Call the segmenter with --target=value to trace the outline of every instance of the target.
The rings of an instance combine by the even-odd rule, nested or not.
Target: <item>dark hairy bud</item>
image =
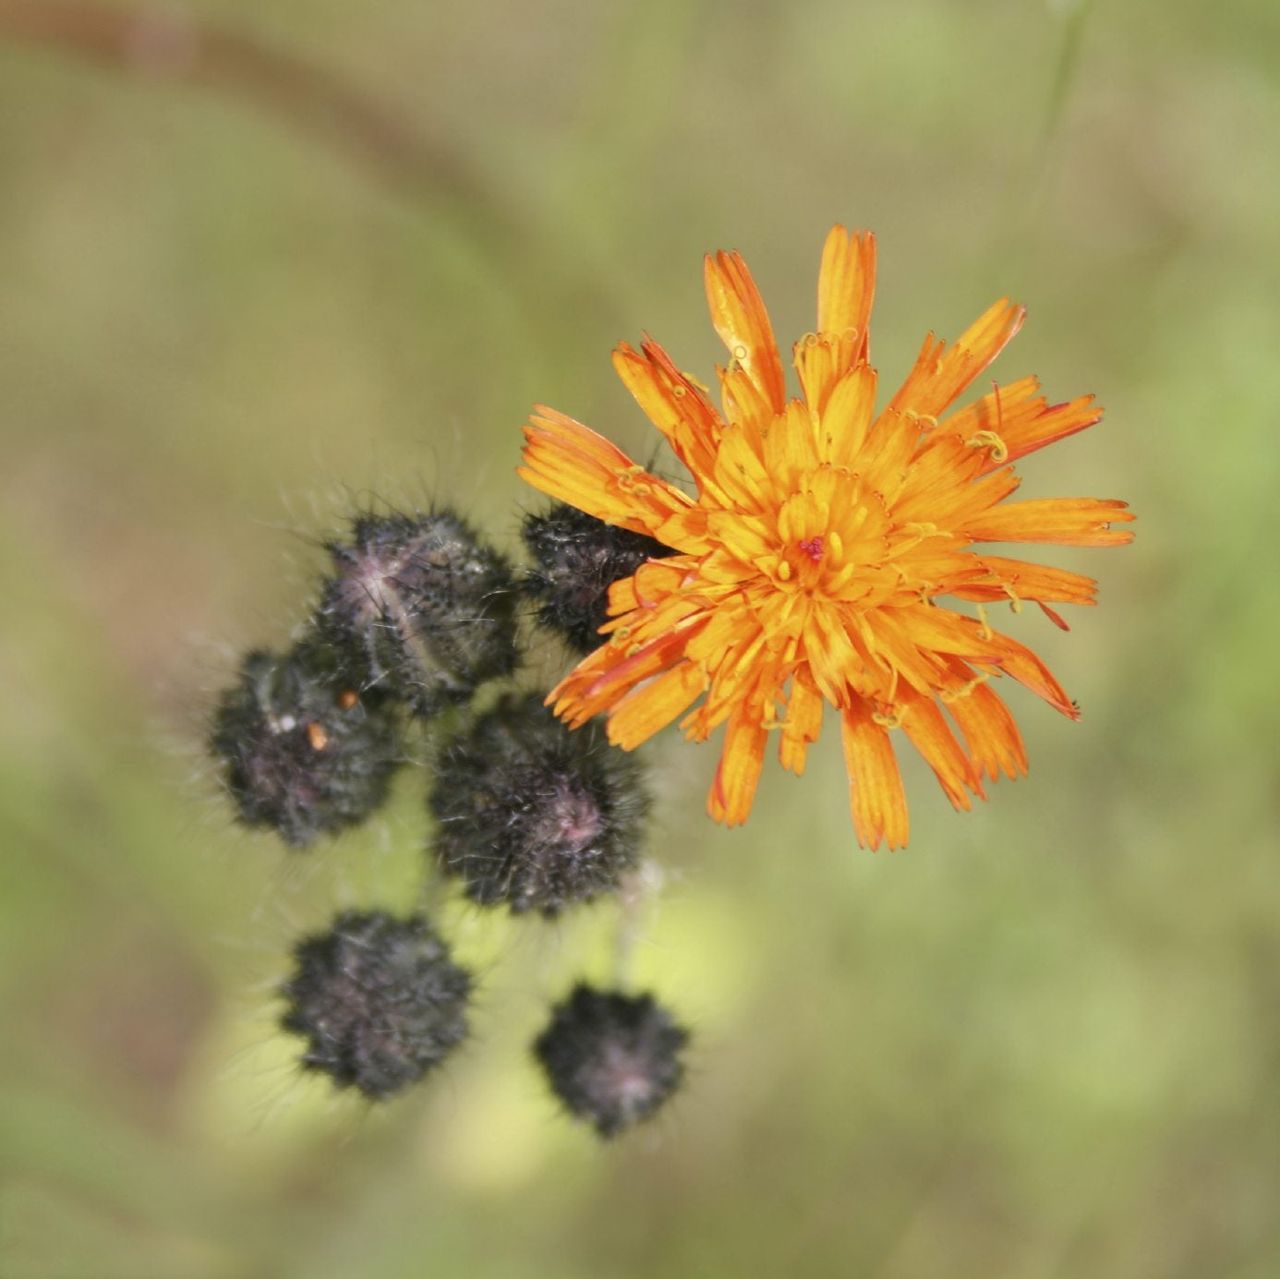
[[[635,864],[649,805],[638,760],[609,745],[599,724],[570,731],[533,695],[506,697],[442,748],[429,805],[439,824],[434,851],[444,871],[461,879],[465,895],[481,905],[507,904],[514,914],[537,910],[550,917],[570,905],[616,889],[621,873]]]
[[[300,1061],[304,1069],[327,1074],[339,1088],[354,1088],[372,1100],[385,1100],[421,1078],[438,1064],[467,1036],[466,1007],[472,984],[469,972],[451,962],[448,950],[421,916],[400,920],[382,912],[346,912],[337,916],[328,932],[301,940],[294,949],[295,973],[280,991],[288,1005],[280,1023],[284,1030],[304,1037],[308,1043]]]
[[[597,632],[607,619],[607,595],[611,583],[632,575],[649,558],[662,558],[675,554],[674,550],[647,536],[618,528],[566,504],[557,504],[544,514],[526,516],[521,532],[535,565],[526,574],[522,585],[527,595],[538,605],[538,621],[561,636],[575,649],[585,655],[605,641]]]
[[[631,996],[618,992],[600,991],[580,982],[566,1000],[553,1008],[551,1021],[533,1044],[533,1052],[545,1074],[552,1090],[571,1114],[592,1124],[601,1136],[608,1138],[653,1114],[678,1089],[684,1074],[681,1054],[690,1036],[650,994]]]
[[[376,694],[361,696],[338,672],[333,659],[323,646],[306,640],[284,654],[254,650],[242,661],[236,683],[222,694],[216,707],[208,742],[211,753],[222,765],[227,790],[244,826],[273,828],[287,844],[299,847],[365,819],[386,799],[392,774],[402,758],[397,719],[391,706]]]
[[[467,702],[481,683],[512,674],[519,664],[516,625],[516,583],[506,559],[487,544],[457,515],[443,511],[427,514],[356,517],[348,540],[328,544],[335,572],[324,584],[317,616],[318,629],[346,654],[361,685],[383,688],[404,700],[417,715],[432,716],[448,705]]]

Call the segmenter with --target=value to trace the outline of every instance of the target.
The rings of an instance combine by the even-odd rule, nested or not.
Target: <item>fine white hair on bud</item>
[[[471,974],[451,961],[448,949],[421,915],[401,920],[380,911],[339,913],[327,932],[302,939],[294,948],[295,971],[280,991],[287,1005],[281,1020],[282,1028],[308,1041],[300,1061],[305,1070],[327,1074],[338,1088],[354,1088],[371,1100],[384,1100],[402,1091],[440,1064],[467,1035],[466,1008],[472,986]]]
[[[215,709],[208,742],[209,750],[222,767],[226,789],[243,826],[272,828],[290,846],[305,847],[318,837],[362,822],[387,799],[392,773],[404,758],[395,708],[377,691],[360,695],[344,677],[327,647],[307,638],[283,655],[257,649],[243,658],[235,683],[224,691]]]
[[[465,894],[480,905],[506,904],[514,914],[535,911],[553,917],[567,906],[616,890],[621,874],[637,862],[649,804],[639,760],[610,745],[598,724],[570,731],[534,695],[506,697],[449,741],[440,752],[429,805],[439,824],[433,851],[442,869],[461,880]]]
[[[678,1088],[684,1076],[682,1054],[690,1035],[650,993],[632,996],[616,991],[602,991],[580,982],[563,1002],[553,1007],[551,1020],[532,1047],[554,1094],[572,1115],[593,1125],[600,1136],[609,1138],[656,1112]]]
[[[631,576],[649,558],[664,558],[675,553],[655,539],[611,525],[564,503],[557,503],[544,514],[529,514],[524,521],[521,534],[534,562],[521,583],[526,594],[536,603],[538,621],[561,636],[574,650],[586,654],[605,641],[597,632],[607,619],[608,588],[618,580]]]
[[[425,514],[362,515],[353,519],[347,539],[328,543],[334,572],[323,584],[316,620],[318,631],[344,654],[361,686],[382,688],[403,700],[415,714],[428,718],[448,706],[468,701],[482,683],[511,675],[519,664],[516,617],[517,585],[508,561],[487,543],[457,514],[444,510]]]

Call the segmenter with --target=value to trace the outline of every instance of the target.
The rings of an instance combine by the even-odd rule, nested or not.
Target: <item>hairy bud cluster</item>
[[[609,745],[597,724],[570,732],[544,705],[537,695],[507,697],[443,747],[429,804],[439,824],[434,851],[443,869],[461,879],[466,896],[483,905],[507,904],[514,914],[535,910],[551,917],[572,903],[585,901],[616,888],[620,875],[636,861],[648,804],[638,760]]]
[[[670,551],[656,542],[561,505],[524,521],[523,538],[535,562],[522,578],[453,511],[356,516],[327,548],[331,563],[304,638],[286,652],[250,651],[216,705],[207,740],[241,824],[272,829],[294,848],[362,822],[387,799],[395,770],[422,740],[452,733],[426,753],[433,775],[428,802],[437,827],[431,857],[473,903],[549,917],[617,890],[624,874],[638,863],[650,803],[639,759],[610,746],[599,722],[571,730],[548,710],[541,694],[506,691],[483,713],[468,711],[459,725],[439,712],[470,703],[483,683],[509,678],[520,664],[517,599],[536,602],[539,620],[585,653],[598,645],[610,585]],[[437,1067],[466,1038],[473,980],[423,916],[399,917],[376,911],[338,913],[327,929],[296,943],[279,1026],[303,1040],[300,1065],[374,1101],[391,1099]],[[610,1137],[655,1111],[680,1084],[686,1033],[650,995],[634,997],[580,985],[554,1011],[533,1052],[568,1111]]]
[[[355,1088],[373,1101],[390,1098],[440,1064],[467,1035],[466,1007],[472,985],[468,971],[452,963],[447,948],[420,916],[400,920],[382,912],[348,912],[338,915],[327,933],[303,939],[295,948],[296,970],[281,992],[288,1005],[281,1021],[282,1028],[308,1040],[300,1062],[305,1069],[327,1074],[339,1088]]]
[[[535,564],[523,578],[524,591],[538,604],[538,621],[562,636],[575,650],[586,654],[604,642],[598,631],[607,619],[607,591],[613,583],[634,573],[646,559],[668,557],[675,552],[650,537],[611,525],[575,508],[559,503],[544,514],[526,516],[521,533]]]
[[[532,1047],[554,1093],[571,1114],[592,1124],[601,1136],[608,1138],[653,1114],[678,1089],[684,1074],[681,1054],[690,1036],[649,993],[633,997],[619,992],[600,991],[579,983],[566,1000],[553,1008],[551,1021]]]
[[[251,652],[242,662],[236,683],[222,694],[214,715],[208,747],[222,765],[226,787],[244,826],[273,828],[291,846],[306,846],[318,837],[362,821],[387,798],[391,775],[403,757],[396,717],[384,697],[360,694],[337,673],[331,655],[315,643],[303,642],[282,656],[264,651]]]
[[[507,560],[481,540],[461,518],[447,511],[427,514],[358,517],[352,524],[349,540],[328,544],[335,574],[324,583],[317,619],[318,630],[346,654],[361,685],[382,687],[403,699],[418,715],[431,716],[447,706],[467,701],[482,682],[511,675],[518,665],[515,579]]]

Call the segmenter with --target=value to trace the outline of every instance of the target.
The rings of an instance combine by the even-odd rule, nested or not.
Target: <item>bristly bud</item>
[[[532,1046],[553,1091],[571,1114],[593,1124],[600,1136],[608,1138],[651,1115],[678,1089],[684,1075],[681,1053],[690,1036],[649,993],[632,997],[622,993],[598,991],[580,982],[565,1001],[553,1008],[551,1021]]]
[[[522,537],[536,565],[526,573],[523,584],[526,594],[538,604],[538,620],[561,635],[574,649],[585,654],[600,646],[605,639],[597,633],[607,619],[607,595],[611,584],[634,573],[646,559],[667,557],[677,552],[650,537],[614,526],[560,502],[543,515],[528,515],[523,522]]]
[[[296,971],[280,991],[288,1006],[280,1022],[283,1029],[308,1039],[301,1063],[305,1069],[327,1074],[339,1088],[355,1088],[372,1100],[383,1100],[414,1083],[436,1066],[467,1036],[466,1007],[472,984],[468,971],[452,963],[447,948],[421,916],[400,920],[381,912],[339,914],[327,933],[306,938],[295,946]]]
[[[262,651],[250,652],[240,666],[237,682],[222,694],[214,714],[208,749],[223,765],[225,782],[240,821],[248,827],[271,827],[291,846],[304,847],[320,836],[360,822],[384,802],[388,794],[391,776],[402,758],[397,720],[392,707],[376,693],[362,696],[337,673],[331,653],[313,641],[304,641],[283,655]]]
[[[434,852],[445,871],[461,878],[467,896],[481,905],[506,903],[514,914],[535,910],[552,917],[566,906],[616,889],[621,873],[635,864],[649,804],[638,759],[610,746],[596,723],[571,731],[553,716],[537,694],[505,697],[442,749],[429,805],[439,823]]]
[[[417,714],[431,717],[444,707],[468,701],[481,683],[513,674],[519,662],[516,627],[516,583],[507,560],[478,537],[465,521],[449,511],[428,514],[361,516],[353,520],[350,541],[329,543],[335,573],[324,585],[316,623],[320,631],[346,652],[362,685],[383,688],[406,701]]]

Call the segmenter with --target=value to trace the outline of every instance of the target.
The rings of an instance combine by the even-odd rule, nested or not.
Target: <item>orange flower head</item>
[[[868,361],[868,328],[875,278],[875,238],[836,226],[826,239],[819,275],[817,329],[792,346],[802,398],[788,398],[781,358],[763,302],[741,256],[723,251],[705,260],[705,279],[712,320],[731,357],[717,372],[723,409],[653,341],[617,347],[612,361],[619,376],[692,476],[696,497],[644,469],[591,428],[540,406],[527,424],[522,476],[534,487],[614,525],[649,535],[676,551],[612,585],[602,643],[551,692],[547,702],[573,727],[607,711],[609,740],[630,750],[679,717],[687,737],[702,741],[724,724],[724,748],[707,804],[713,819],[740,824],[749,814],[770,732],[778,731],[781,765],[799,775],[828,703],[839,713],[855,829],[863,846],[906,844],[909,818],[891,736],[899,730],[932,768],[953,806],[967,810],[989,779],[1026,772],[1025,751],[1016,725],[991,680],[1009,675],[1073,720],[1079,713],[1042,661],[1031,650],[988,625],[984,604],[1035,602],[1057,626],[1067,626],[1052,604],[1094,604],[1096,582],[1077,573],[984,552],[985,542],[1031,542],[1107,547],[1131,541],[1125,502],[1085,497],[1008,501],[1020,484],[1013,461],[1096,423],[1102,415],[1090,396],[1050,405],[1033,376],[999,387],[960,410],[950,408],[1020,328],[1025,310],[1005,299],[995,302],[950,348],[930,334],[902,388],[876,413],[876,372]],[[957,610],[959,601],[974,603],[976,617]]]

